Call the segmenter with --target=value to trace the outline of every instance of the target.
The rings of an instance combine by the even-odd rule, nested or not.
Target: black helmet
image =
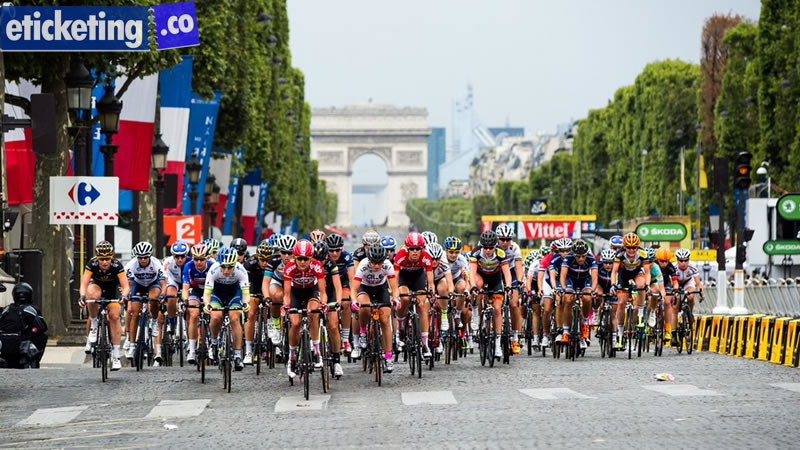
[[[573,246],[573,250],[574,254],[579,255],[584,255],[588,253],[589,249],[587,243],[584,241],[579,239],[574,242]]]
[[[329,248],[330,249],[338,249],[344,247],[344,239],[340,234],[336,233],[330,233],[325,237],[325,241]]]
[[[12,297],[15,303],[20,303],[29,304],[32,302],[33,290],[30,284],[26,282],[21,282],[16,284],[12,291]]]
[[[383,246],[379,245],[374,245],[367,248],[366,255],[368,259],[372,262],[382,262],[386,260],[387,252]]]
[[[314,258],[323,263],[328,257],[328,246],[325,240],[318,240],[313,243],[314,249]]]
[[[239,256],[244,256],[247,251],[247,243],[244,239],[240,238],[236,238],[231,241],[230,247],[236,249],[237,252]]]
[[[480,245],[483,247],[492,247],[496,246],[498,241],[497,234],[491,230],[487,230],[481,234],[480,239]]]

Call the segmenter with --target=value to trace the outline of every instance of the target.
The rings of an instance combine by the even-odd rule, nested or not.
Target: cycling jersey
[[[147,287],[152,286],[165,279],[163,274],[161,262],[155,258],[151,257],[148,264],[142,268],[137,258],[130,260],[125,267],[127,278],[140,286]]]
[[[207,276],[212,264],[210,262],[206,262],[205,269],[202,271],[198,270],[193,259],[184,265],[183,272],[183,283],[189,285],[190,289],[190,296],[194,296],[198,298],[202,296],[202,290],[204,289]]]
[[[339,277],[339,268],[337,263],[329,258],[322,262],[323,270],[325,275],[326,287],[326,292],[328,299],[328,303],[336,303],[337,300],[335,287],[333,281],[333,277]]]
[[[686,269],[682,270],[678,268],[677,263],[675,263],[675,275],[677,279],[679,286],[685,288],[690,284],[694,288],[694,279],[698,274],[698,270],[693,264],[689,263]]]
[[[183,266],[179,266],[172,255],[164,260],[163,267],[163,271],[166,277],[168,286],[172,286],[176,288],[180,288],[183,278],[183,269],[186,264],[186,259]]]
[[[371,286],[371,287],[384,285],[387,281],[387,279],[395,278],[395,269],[392,263],[387,260],[383,261],[381,268],[377,271],[373,269],[372,265],[368,259],[364,259],[359,262],[355,272],[354,280],[360,281],[363,286]]]
[[[354,267],[354,260],[353,255],[349,252],[342,250],[341,254],[336,262],[338,266],[338,270],[341,280],[342,288],[349,288],[350,284],[350,280],[347,272],[349,268]]]
[[[246,259],[242,265],[247,273],[250,285],[250,290],[251,294],[255,294],[262,295],[262,283],[265,273],[265,269],[262,269],[257,259]]]
[[[560,287],[560,271],[564,260],[559,253],[553,254],[548,267],[548,271],[545,275],[545,278],[549,279],[550,271],[554,271],[555,273],[556,287]]]
[[[220,264],[216,263],[209,269],[205,284],[205,293],[213,293],[216,297],[232,299],[237,293],[249,293],[249,281],[247,273],[241,263],[237,263],[229,275],[225,275]]]
[[[125,276],[125,271],[120,261],[116,259],[112,259],[108,270],[101,270],[98,259],[93,257],[85,266],[85,271],[91,274],[90,284],[96,284],[101,290],[101,297],[108,299],[112,299],[117,297],[117,288],[120,284],[120,278]]]
[[[658,265],[654,263],[651,263],[650,274],[651,272],[651,285],[660,283],[664,284],[664,278],[662,277],[662,273]]]
[[[677,279],[677,274],[676,267],[671,263],[667,263],[661,271],[666,284],[668,288],[672,288],[672,281]]]
[[[264,277],[269,277],[273,280],[277,281],[281,285],[283,284],[285,264],[284,264],[282,259],[280,253],[276,253],[278,254],[274,254],[269,258],[267,266],[264,272]]]
[[[598,264],[598,286],[602,287],[602,288],[605,293],[609,293],[611,286],[611,271],[606,271],[602,266],[602,264]]]
[[[466,257],[462,254],[458,254],[454,261],[447,261],[454,281],[456,281],[469,275],[469,263]]]
[[[356,264],[358,263],[366,258],[366,252],[363,246],[358,248],[352,253],[352,257]]]
[[[439,261],[437,266],[433,269],[433,277],[435,282],[443,279],[450,270],[449,262],[444,258],[439,260]]]
[[[632,259],[628,258],[626,254],[626,250],[624,248],[619,251],[615,257],[614,261],[615,263],[620,262],[620,268],[626,271],[634,272],[638,271],[642,268],[644,263],[646,259],[646,254],[644,250],[638,249],[635,255]]]
[[[574,254],[571,254],[564,258],[561,267],[566,266],[568,270],[567,277],[577,280],[582,280],[590,277],[592,270],[595,270],[599,267],[596,260],[592,254],[587,255],[583,263],[579,264],[576,259]],[[560,277],[560,268],[557,276]]]
[[[321,263],[315,259],[311,259],[310,263],[307,269],[301,270],[294,260],[285,266],[283,275],[284,279],[290,281],[292,288],[305,289],[317,286],[319,280],[324,278],[324,270]]]
[[[401,248],[396,254],[394,260],[394,265],[395,271],[418,271],[423,270],[430,273],[433,269],[432,265],[433,261],[429,254],[424,249],[420,251],[420,255],[417,261],[415,262],[410,261],[408,250],[405,248]]]
[[[479,245],[470,253],[470,263],[475,262],[477,265],[477,270],[479,274],[487,274],[487,275],[499,273],[503,265],[507,265],[506,255],[504,251],[498,247],[488,256],[483,252],[483,248]]]

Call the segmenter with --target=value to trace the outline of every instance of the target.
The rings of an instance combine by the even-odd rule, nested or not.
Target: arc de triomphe
[[[425,108],[398,107],[381,104],[366,103],[338,108],[313,108],[311,122],[312,158],[319,160],[319,177],[326,181],[328,191],[338,194],[337,226],[351,226],[352,213],[352,164],[362,155],[372,153],[383,159],[387,168],[388,182],[386,195],[388,218],[388,226],[406,226],[410,223],[405,211],[406,201],[411,198],[425,196],[427,191],[427,139],[430,132],[427,121],[427,112]]]

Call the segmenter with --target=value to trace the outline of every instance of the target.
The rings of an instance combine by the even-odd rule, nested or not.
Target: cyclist
[[[447,262],[450,267],[451,275],[453,280],[455,293],[462,294],[469,291],[471,287],[469,272],[469,261],[461,252],[463,248],[463,243],[457,236],[447,236],[443,243],[443,247],[446,251]],[[456,304],[455,317],[455,322],[456,326],[460,331],[460,337],[463,339],[467,337],[467,327],[463,324],[471,325],[472,311],[464,297],[458,297]],[[472,348],[472,340],[466,339],[468,347]]]
[[[426,246],[432,243],[438,243],[438,239],[437,235],[433,232],[429,231],[424,231],[421,233],[424,241],[425,245]]]
[[[495,232],[498,236],[499,248],[503,250],[506,260],[508,261],[512,279],[512,286],[511,296],[509,300],[512,327],[511,342],[512,355],[520,353],[519,334],[522,322],[520,303],[520,294],[523,287],[524,276],[521,253],[519,245],[513,241],[515,234],[511,225],[505,224],[501,224],[496,227]]]
[[[572,318],[572,308],[576,299],[576,294],[581,292],[595,294],[597,285],[597,262],[594,256],[590,251],[585,241],[578,239],[573,245],[571,254],[567,255],[564,259],[560,269],[560,282],[565,291],[562,321],[563,327],[562,343],[567,343],[569,339],[569,328]],[[580,348],[586,348],[586,342],[589,338],[588,316],[592,306],[592,301],[583,301],[581,305],[581,337]]]
[[[695,265],[690,263],[691,253],[688,249],[681,248],[675,251],[676,264],[675,262],[677,282],[678,286],[685,291],[700,291],[700,302],[702,302],[702,286],[699,273]],[[689,294],[688,300],[692,313],[694,306],[694,294]]]
[[[533,249],[527,254],[523,263],[525,275],[525,283],[524,287],[530,296],[534,296],[539,291],[538,286],[538,274],[541,257],[541,253],[539,249]],[[532,334],[533,336],[532,345],[538,347],[541,341],[541,335],[538,333],[541,325],[541,299],[537,298],[535,303],[531,305],[532,315]]]
[[[248,253],[248,247],[247,243],[244,239],[240,238],[235,238],[230,242],[230,247],[236,250],[238,256],[236,261],[242,265],[246,260],[250,259],[250,255]]]
[[[174,333],[177,311],[177,297],[178,293],[181,288],[183,279],[183,272],[189,251],[189,247],[184,241],[176,241],[171,245],[170,250],[171,256],[165,259],[163,264],[166,281],[167,308],[168,322],[167,322],[169,334]],[[156,348],[156,352],[154,366],[158,366],[162,363],[161,344],[162,337],[159,332],[158,336],[154,334],[154,344]],[[157,322],[158,329],[162,330],[164,319],[163,314],[159,310]]]
[[[612,283],[619,302],[617,313],[617,325],[618,338],[623,335],[625,305],[629,297],[629,285],[633,284],[638,290],[635,304],[637,308],[638,326],[643,326],[644,303],[645,289],[649,289],[651,278],[650,263],[646,262],[646,252],[640,248],[641,240],[635,233],[631,232],[625,235],[622,243],[624,249],[616,254],[612,271]],[[618,349],[622,346],[621,339],[618,339]]]
[[[313,258],[313,245],[309,240],[301,239],[294,246],[292,252],[294,260],[285,265],[283,279],[284,284],[283,293],[283,310],[287,312],[289,308],[314,310],[320,308],[320,304],[327,304],[327,297],[324,270],[321,263]],[[295,348],[298,344],[301,320],[300,314],[291,314],[290,318],[289,339],[290,362],[287,366],[287,375],[291,378],[295,377],[294,366],[296,361]],[[309,331],[315,355],[315,368],[322,367],[319,336],[319,314],[309,314]]]
[[[426,291],[426,293],[417,294],[416,298],[420,321],[421,336],[423,345],[423,356],[427,358],[433,356],[428,345],[429,321],[429,304],[425,295],[432,296],[430,289],[434,287],[433,274],[433,261],[431,257],[424,249],[424,238],[419,232],[410,232],[404,240],[405,247],[398,250],[394,260],[394,269],[397,274],[399,290],[401,294]],[[398,331],[402,332],[406,315],[409,309],[411,296],[401,296],[401,305],[397,309]],[[398,347],[403,348],[404,342],[398,338]]]
[[[387,253],[387,260],[393,261],[396,251],[396,241],[394,237],[386,235],[381,238],[381,245],[386,249]]]
[[[675,304],[675,296],[672,291],[678,289],[677,274],[676,267],[669,261],[672,257],[672,252],[667,248],[659,248],[656,253],[656,262],[661,270],[666,287],[665,308],[665,331],[664,338],[669,341],[673,347],[678,345],[677,338],[673,340],[672,331],[677,325],[677,308]]]
[[[209,258],[213,264],[216,259],[217,255],[220,250],[222,246],[220,241],[212,238],[206,239],[206,244],[208,248],[208,252]]]
[[[160,311],[159,304],[159,297],[165,291],[166,283],[161,264],[156,258],[151,257],[153,248],[150,243],[142,241],[136,244],[132,250],[132,254],[135,258],[128,262],[125,267],[128,280],[132,282],[131,292],[133,296],[148,297],[151,317],[157,317]],[[126,358],[133,359],[135,352],[136,341],[139,314],[143,306],[140,299],[131,299],[127,311],[130,316],[130,323],[129,334],[133,339],[126,353]],[[150,324],[152,336],[156,339],[158,332],[155,319],[151,319]]]
[[[351,308],[350,298],[351,294],[350,285],[355,271],[355,267],[352,254],[350,252],[343,250],[344,242],[343,238],[340,234],[332,233],[325,238],[330,258],[337,263],[342,289],[341,299],[342,307],[341,319],[342,323],[342,330],[343,352],[350,355],[352,348],[350,343],[351,329],[352,323],[350,314]]]
[[[546,253],[544,252],[539,264],[537,275],[538,294],[541,299],[543,315],[542,320],[543,335],[541,341],[541,346],[546,347],[550,344],[549,340],[551,332],[551,320],[554,310],[554,284],[547,272],[553,257],[557,254],[557,245],[558,241],[553,241]],[[555,323],[558,327],[558,320],[559,316],[556,312],[556,318]]]
[[[426,250],[432,259],[435,294],[439,296],[443,296],[452,297],[454,290],[453,280],[449,265],[444,257],[444,251],[441,245],[437,243],[431,243],[426,246]],[[448,300],[439,299],[435,300],[440,312],[439,323],[439,329],[443,332],[449,331],[448,310]],[[439,345],[437,348],[437,353],[443,353],[443,347],[442,340],[439,340]]]
[[[340,377],[344,374],[340,362],[341,342],[341,338],[339,330],[339,314],[337,310],[341,305],[342,296],[341,279],[339,272],[338,264],[332,259],[326,241],[324,239],[313,242],[314,248],[314,258],[322,264],[325,275],[325,283],[328,302],[327,326],[331,351],[331,355],[334,366],[334,376]]]
[[[666,295],[664,281],[660,267],[655,263],[656,259],[656,248],[650,247],[645,250],[647,262],[650,262],[650,272],[651,276],[650,287],[650,292],[657,292],[661,295],[661,299],[665,299]],[[647,306],[649,311],[648,318],[648,326],[654,327],[656,323],[656,297],[649,295]]]
[[[555,292],[555,312],[556,324],[561,330],[564,327],[566,314],[565,312],[564,291],[564,287],[560,282],[560,277],[561,267],[564,260],[572,251],[573,241],[568,238],[561,238],[556,241],[556,252],[550,260],[550,264],[547,270],[550,280]]]
[[[114,252],[113,246],[109,241],[99,241],[95,248],[95,256],[86,264],[79,291],[81,296],[80,307],[86,306],[86,299],[95,300],[103,298],[111,300],[118,298],[117,289],[121,289],[122,298],[128,297],[130,290],[130,286],[126,277],[124,268],[118,259],[113,258]],[[120,321],[120,302],[113,302],[108,305],[107,315],[110,331],[110,338],[112,345],[112,363],[111,370],[115,371],[121,369],[120,354],[121,326]],[[85,349],[86,353],[91,353],[91,347],[96,343],[98,335],[98,320],[99,306],[94,303],[89,303],[88,308],[91,326]]]
[[[470,254],[470,267],[469,272],[472,279],[472,292],[476,293],[483,289],[487,291],[509,291],[511,284],[511,275],[508,261],[502,249],[498,248],[498,237],[494,231],[488,230],[481,234],[479,244]],[[491,303],[495,309],[495,328],[498,332],[495,344],[495,357],[502,358],[501,336],[502,324],[501,303],[495,303],[496,298],[502,300],[502,296],[494,293],[486,302]]]
[[[234,366],[235,371],[241,371],[244,367],[242,359],[242,336],[241,311],[244,305],[249,305],[250,300],[249,289],[249,279],[243,266],[237,262],[238,255],[235,249],[231,248],[220,249],[215,263],[209,271],[206,279],[203,298],[204,306],[204,311],[210,315],[209,326],[212,338],[211,357],[216,360],[219,344],[219,335],[222,327],[223,311],[213,309],[229,308],[228,314],[233,342]]]
[[[604,306],[604,294],[610,294],[611,290],[611,273],[615,256],[615,252],[610,249],[603,249],[600,254],[600,263],[598,267],[598,281],[596,291],[598,295],[597,308],[593,316],[594,320],[593,325],[598,325],[600,317],[599,312]],[[616,297],[609,297],[608,301],[612,309],[612,315],[613,327],[612,338],[616,341],[616,326],[617,302]]]
[[[390,320],[392,304],[397,305],[399,301],[399,293],[394,265],[386,257],[387,253],[385,248],[379,244],[367,249],[366,259],[362,260],[356,269],[352,285],[352,304],[354,309],[358,307],[361,325],[359,339],[359,345],[362,349],[367,347],[366,325],[370,321],[370,308],[360,308],[360,305],[379,305],[379,310],[385,360],[385,373],[391,373],[394,367],[392,355],[392,333]],[[392,300],[390,303],[389,294],[391,289]]]
[[[258,300],[257,295],[263,295],[264,291],[262,291],[265,270],[273,253],[273,249],[267,240],[264,240],[257,246],[255,258],[245,260],[243,266],[248,275],[250,290],[250,300],[249,309],[252,313],[249,316],[245,324],[245,354],[243,362],[246,365],[252,365],[253,361],[253,341],[255,334],[255,313],[258,307]],[[265,300],[269,301],[269,297],[267,294]]]
[[[202,242],[195,245],[191,248],[191,252],[192,260],[187,262],[183,270],[182,297],[187,301],[190,306],[198,306],[203,300],[205,284],[211,265],[208,261],[208,248],[206,244]],[[187,362],[193,365],[196,361],[196,346],[198,335],[199,309],[195,307],[187,308],[188,326],[187,324],[188,346]]]
[[[623,236],[619,235],[615,235],[611,237],[609,241],[610,243],[610,249],[615,252],[615,254],[619,253],[623,248]]]
[[[321,242],[319,241],[324,241],[326,237],[326,235],[322,230],[316,229],[309,233],[309,238],[312,243]],[[327,260],[327,255],[326,258]]]
[[[276,356],[280,350],[282,338],[280,317],[281,313],[280,309],[285,295],[284,288],[284,269],[293,259],[292,253],[297,240],[292,235],[282,235],[276,239],[274,248],[279,251],[269,258],[262,282],[262,293],[268,293],[271,300],[270,314],[273,319],[268,325],[268,332],[270,339],[276,347]]]
[[[377,232],[373,230],[368,230],[362,237],[362,246],[357,249],[352,253],[355,263],[357,264],[366,257],[366,251],[371,245],[380,245],[381,236]]]

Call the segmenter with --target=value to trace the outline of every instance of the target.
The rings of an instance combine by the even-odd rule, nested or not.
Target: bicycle
[[[203,306],[200,304],[193,305],[189,304],[185,308],[198,309],[200,310],[198,325],[198,332],[197,347],[195,355],[196,357],[196,370],[201,373],[201,383],[205,383],[205,370],[208,363],[209,352],[208,347],[209,321],[208,315],[202,310]]]
[[[374,372],[375,380],[380,387],[382,384],[382,374],[385,369],[385,360],[382,337],[382,329],[380,319],[380,308],[391,308],[391,305],[373,304],[360,304],[359,308],[370,308],[370,319],[367,325],[367,347],[362,350],[362,367],[365,371],[369,369],[369,374]]]
[[[108,378],[108,367],[111,357],[110,328],[107,316],[107,308],[109,304],[119,302],[119,299],[108,299],[102,298],[97,300],[86,300],[85,303],[93,303],[97,304],[99,309],[97,318],[98,322],[98,335],[97,340],[93,347],[93,368],[101,368],[101,378],[104,383]]]
[[[526,347],[528,356],[532,355],[535,348],[538,353],[538,346],[533,346],[532,343],[535,334],[533,328],[534,306],[540,304],[540,300],[537,295],[530,293],[523,293],[522,305],[524,308],[524,337],[526,341]]]
[[[142,307],[137,321],[136,336],[134,341],[136,347],[134,353],[133,363],[137,371],[143,370],[145,355],[147,355],[148,366],[152,366],[152,334],[149,330],[149,304],[150,298],[146,296],[137,296],[133,295],[129,297],[131,301],[140,301]]]
[[[441,310],[438,306],[438,302],[432,302],[432,306],[429,313],[429,347],[433,352],[432,357],[427,360],[429,370],[433,370],[435,361],[441,359],[441,353],[438,352],[440,345],[443,347],[442,340],[442,335],[440,323]],[[449,297],[436,295],[435,300],[442,300],[449,299]],[[442,347],[442,352],[445,350]]]
[[[632,359],[633,348],[636,344],[637,352],[637,356],[641,357],[645,339],[645,333],[644,326],[638,327],[638,313],[633,305],[633,301],[636,294],[641,291],[647,291],[648,287],[641,288],[631,287],[628,290],[629,295],[626,301],[624,319],[623,346],[623,351],[626,347],[628,351],[628,359]]]
[[[575,301],[573,302],[570,326],[569,338],[566,351],[566,358],[574,361],[577,356],[585,356],[585,349],[582,349],[580,345],[583,338],[582,327],[582,322],[581,318],[582,314],[582,309],[581,307],[584,297],[588,296],[591,298],[595,297],[593,292],[580,292],[575,294]]]
[[[181,298],[180,294],[176,295],[167,295],[166,298],[177,298],[177,304],[176,321],[174,333],[177,337],[173,340],[175,349],[177,350],[179,357],[179,363],[180,367],[184,367],[185,351],[189,341],[186,336],[185,317],[185,308],[183,300]]]
[[[468,353],[468,340],[470,336],[468,332],[468,324],[464,322],[463,317],[459,328],[453,330],[454,336],[452,340],[453,354],[451,358],[455,360],[466,357]],[[455,311],[457,307],[457,298],[462,297],[465,299],[465,307],[470,308],[469,303],[467,299],[469,295],[466,291],[462,293],[454,293],[450,305],[451,306],[450,310]],[[452,323],[456,322],[453,318]]]
[[[291,308],[288,311],[289,314],[301,314],[302,319],[300,333],[300,348],[298,356],[297,373],[303,382],[304,398],[308,401],[310,394],[310,376],[313,371],[314,365],[313,361],[314,355],[314,351],[311,344],[310,333],[308,325],[308,313],[323,313],[323,309],[312,309],[314,310]],[[292,380],[290,377],[290,384],[293,384]]]
[[[172,334],[170,331],[168,314],[167,309],[167,298],[177,298],[177,296],[165,296],[160,302],[160,311],[163,318],[161,329],[161,342],[160,347],[163,365],[168,367],[172,365],[172,355],[175,350],[175,345]]]
[[[448,313],[447,317],[448,331],[443,332],[444,361],[447,366],[453,361],[458,359],[458,352],[460,348],[460,341],[455,321],[455,313],[456,309],[455,294],[448,296],[448,303],[447,307]]]
[[[602,358],[608,357],[611,358],[616,356],[616,344],[613,339],[614,328],[613,321],[613,310],[610,300],[616,301],[616,296],[609,294],[603,294],[603,306],[600,312],[600,318],[596,333],[600,346]]]
[[[505,301],[504,290],[497,290],[489,291],[484,289],[479,291],[481,299],[481,310],[479,330],[479,350],[482,367],[484,367],[488,358],[490,368],[494,366],[495,358],[499,359],[499,355],[495,355],[497,332],[494,321],[495,310],[494,306],[488,303],[487,296],[492,296],[493,299],[501,299]]]
[[[261,365],[264,354],[268,355],[268,364],[271,364],[270,368],[274,367],[274,358],[271,340],[266,336],[266,325],[268,310],[265,304],[265,300],[263,294],[252,294],[251,297],[258,299],[258,303],[254,319],[255,320],[254,327],[255,329],[253,347],[253,358],[256,368],[256,375],[260,375],[261,371]]]
[[[319,314],[320,320],[319,327],[320,359],[322,363],[321,371],[320,371],[323,388],[323,393],[327,393],[330,389],[330,378],[333,374],[332,357],[328,347],[329,343],[327,325],[327,312],[329,311],[329,307],[327,305],[320,308],[324,312]]]
[[[502,321],[501,340],[501,347],[503,352],[502,361],[505,364],[510,364],[511,346],[511,327],[512,329],[511,320],[509,299],[507,295],[504,295],[503,302],[501,308]]]
[[[230,307],[227,305],[222,308],[211,308],[211,311],[222,311],[222,324],[219,336],[219,340],[220,344],[217,350],[216,360],[218,361],[218,366],[223,375],[223,389],[230,393],[232,381],[232,368],[234,363],[233,352],[233,346],[231,326],[229,315]]]
[[[694,318],[689,304],[688,295],[699,294],[702,302],[703,296],[702,291],[698,290],[690,291],[686,291],[680,288],[676,292],[679,298],[678,323],[677,322],[678,344],[677,350],[680,355],[685,345],[687,354],[691,354],[693,350],[694,332],[693,326],[694,322]]]
[[[429,295],[428,291],[422,290],[411,293],[399,294],[399,297],[410,297],[409,311],[406,316],[404,329],[405,333],[404,339],[405,345],[404,349],[405,355],[409,364],[411,375],[417,374],[420,379],[422,376],[423,356],[420,321],[417,309],[417,296],[422,295]]]
[[[649,295],[656,300],[656,309],[655,307],[656,321],[655,326],[651,327],[647,324],[648,334],[645,345],[645,351],[649,353],[650,349],[650,341],[653,341],[654,348],[653,352],[655,356],[662,356],[664,341],[664,311],[663,300],[660,293],[656,292]]]

